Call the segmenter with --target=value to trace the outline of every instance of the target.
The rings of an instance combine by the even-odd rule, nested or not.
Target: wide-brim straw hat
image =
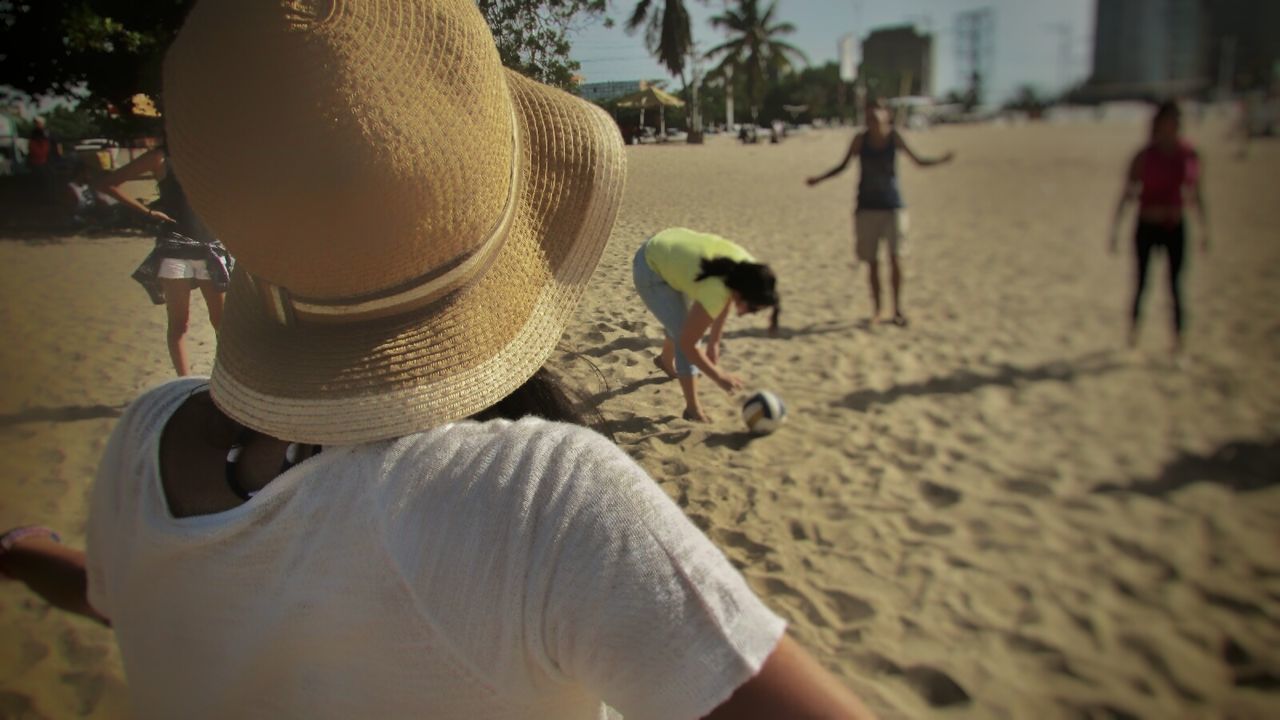
[[[472,0],[206,0],[195,6],[165,59],[164,88],[167,142],[173,167],[192,205],[237,259],[218,337],[210,390],[217,405],[236,421],[284,440],[323,444],[350,444],[397,437],[470,416],[500,400],[531,377],[552,353],[601,255],[620,203],[626,162],[619,131],[609,116],[595,105],[502,68],[491,33]]]

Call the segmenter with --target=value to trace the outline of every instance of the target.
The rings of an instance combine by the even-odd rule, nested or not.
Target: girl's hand
[[[744,387],[744,383],[738,376],[728,373],[723,373],[718,377],[714,379],[719,387],[727,393],[731,394],[736,391],[740,390]]]
[[[149,219],[157,220],[163,223],[167,223],[176,224],[176,220],[159,210],[149,210],[147,214]]]

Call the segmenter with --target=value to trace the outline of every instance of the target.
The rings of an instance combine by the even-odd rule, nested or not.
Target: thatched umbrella
[[[665,139],[665,107],[682,107],[686,104],[678,98],[656,87],[649,86],[637,92],[623,97],[616,101],[617,106],[621,108],[639,108],[641,112],[640,117],[640,125],[644,125],[644,112],[646,108],[657,107],[660,111],[660,134]]]

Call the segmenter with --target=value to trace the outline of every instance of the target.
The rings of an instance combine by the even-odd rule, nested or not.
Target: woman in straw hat
[[[133,278],[142,284],[155,304],[167,306],[167,346],[177,376],[188,376],[189,368],[184,341],[188,328],[191,290],[196,287],[202,294],[211,324],[217,331],[222,313],[224,295],[228,287],[232,260],[215,235],[192,210],[169,162],[165,148],[155,148],[95,182],[97,190],[117,200],[123,205],[161,224],[153,249],[133,273]],[[123,191],[123,184],[148,176],[158,178],[159,198],[154,207],[148,207]]]
[[[636,253],[633,262],[633,279],[637,290],[646,306],[662,324],[666,336],[661,353],[654,361],[656,366],[670,377],[679,379],[686,405],[683,416],[687,421],[708,422],[698,398],[696,380],[699,369],[725,391],[731,393],[742,388],[743,383],[737,376],[723,370],[719,365],[721,336],[731,308],[735,308],[740,316],[771,307],[770,334],[777,333],[780,303],[776,288],[776,276],[768,266],[757,262],[744,248],[720,236],[681,228],[668,228],[649,238]],[[705,335],[709,335],[705,351],[697,345]]]
[[[169,146],[193,205],[238,256],[211,379],[179,379],[146,392],[123,415],[107,447],[92,494],[86,559],[39,527],[13,531],[0,542],[0,568],[61,606],[111,622],[119,642],[136,715],[148,718],[303,717],[600,718],[611,705],[629,718],[865,717],[857,700],[784,635],[784,623],[760,602],[733,568],[638,465],[601,436],[573,424],[574,408],[543,367],[600,256],[620,200],[625,160],[616,128],[603,110],[502,69],[491,36],[470,0],[347,1],[322,7],[297,0],[219,0],[196,4],[165,62]]]

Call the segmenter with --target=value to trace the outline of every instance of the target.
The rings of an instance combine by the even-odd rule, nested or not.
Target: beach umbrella
[[[656,87],[649,86],[641,90],[616,100],[616,105],[621,108],[639,108],[641,112],[640,121],[643,126],[645,108],[657,107],[660,112],[660,133],[665,138],[665,107],[683,107],[685,103],[678,98]]]

